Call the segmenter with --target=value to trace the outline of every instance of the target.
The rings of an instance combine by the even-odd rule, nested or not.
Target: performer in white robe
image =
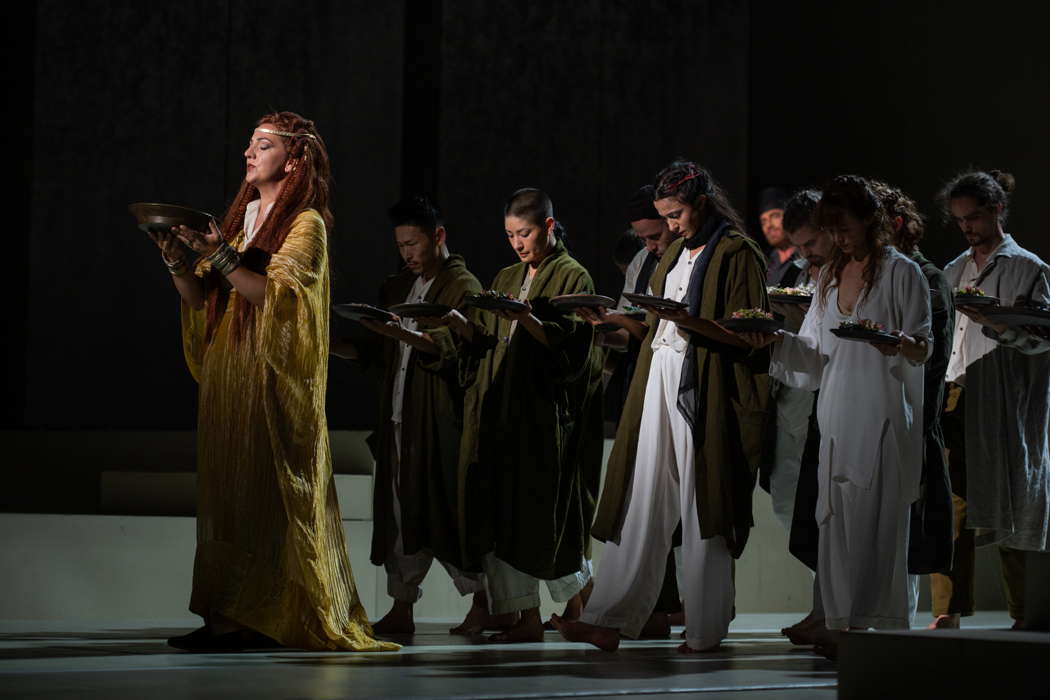
[[[826,187],[816,216],[821,225],[832,230],[840,251],[822,273],[817,295],[798,334],[780,332],[772,357],[770,375],[793,387],[819,391],[816,413],[821,433],[817,519],[820,529],[817,575],[828,629],[908,628],[907,556],[909,505],[917,499],[922,465],[923,364],[931,353],[929,287],[918,265],[885,243],[890,229],[888,219],[877,196],[865,180],[855,176],[839,176]],[[899,349],[839,338],[831,332],[844,322],[863,320],[878,322],[901,337]],[[753,345],[766,344],[775,337],[751,338]],[[833,647],[836,638],[831,634],[826,642]]]

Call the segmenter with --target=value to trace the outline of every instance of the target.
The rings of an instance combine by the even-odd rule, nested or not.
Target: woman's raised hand
[[[204,256],[212,254],[223,240],[222,234],[213,219],[209,224],[209,229],[207,233],[201,233],[183,225],[177,226],[172,229],[179,239],[198,254]]]
[[[174,264],[180,262],[184,262],[184,254],[178,243],[178,239],[174,233],[169,231],[150,231],[148,234],[160,250],[163,258],[167,264]]]

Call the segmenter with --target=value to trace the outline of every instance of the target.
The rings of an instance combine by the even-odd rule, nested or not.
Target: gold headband
[[[293,138],[299,136],[305,136],[312,139],[316,139],[315,135],[305,132],[300,132],[296,133],[265,128],[260,127],[256,127],[256,131]]]

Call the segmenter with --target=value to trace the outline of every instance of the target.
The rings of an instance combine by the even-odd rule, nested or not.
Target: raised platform
[[[916,697],[933,698],[1049,698],[1050,691],[1050,633],[986,629],[963,629],[959,630],[880,632],[858,632],[844,635],[839,657],[839,697],[848,700]]]

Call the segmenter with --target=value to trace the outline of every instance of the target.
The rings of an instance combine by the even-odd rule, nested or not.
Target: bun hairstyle
[[[433,238],[438,228],[444,225],[443,218],[439,208],[426,195],[416,194],[402,199],[388,209],[388,217],[392,226],[416,226]]]
[[[785,203],[782,225],[785,232],[792,233],[807,225],[816,227],[815,212],[821,198],[820,191],[813,189],[806,189],[796,193]]]
[[[706,169],[692,161],[676,160],[658,173],[653,186],[653,201],[672,197],[685,204],[696,207],[702,196],[708,198],[704,211],[707,216],[712,212],[729,221],[733,229],[741,233],[746,232],[742,219],[730,203],[726,194]]]
[[[323,218],[327,235],[331,234],[334,219],[329,208],[331,170],[326,147],[313,121],[293,112],[267,113],[255,123],[256,128],[264,124],[270,124],[289,135],[269,134],[270,138],[282,140],[294,169],[286,176],[268,215],[242,256],[241,265],[264,275],[271,257],[281,248],[297,216],[308,208],[314,209]],[[218,271],[211,270],[204,278],[209,301],[206,328],[206,343],[210,341],[225,312],[230,291]],[[243,229],[246,209],[250,202],[259,198],[258,189],[243,180],[239,192],[225,214],[221,228],[224,239],[228,242],[237,237]],[[256,308],[242,296],[237,296],[231,329],[238,342],[245,336]]]
[[[946,184],[939,194],[938,199],[942,207],[942,212],[946,219],[951,219],[950,206],[951,199],[971,198],[981,207],[995,208],[1002,204],[1002,210],[999,214],[1000,221],[1005,222],[1008,212],[1009,198],[1015,188],[1016,181],[1013,175],[1007,172],[993,169],[988,171],[975,170],[958,175]]]
[[[914,201],[901,190],[882,181],[872,180],[870,184],[881,201],[893,228],[892,241],[893,245],[904,254],[909,255],[914,253],[923,237],[925,230],[925,220]],[[901,224],[899,228],[894,225],[897,218],[901,219]]]
[[[549,196],[544,192],[536,188],[527,187],[515,191],[507,201],[504,207],[504,217],[515,217],[523,219],[541,228],[545,228],[545,222],[547,218],[554,218],[553,204]],[[567,240],[567,234],[559,221],[555,220],[553,228],[553,232],[557,239],[563,241]]]
[[[841,175],[834,178],[825,186],[814,215],[817,225],[823,229],[840,226],[846,213],[862,221],[868,221],[866,240],[870,253],[863,274],[865,288],[870,288],[877,279],[887,244],[891,241],[893,232],[892,225],[880,198],[867,179],[855,175]],[[831,274],[821,276],[820,293],[822,303],[826,303],[832,282],[838,287],[843,269],[849,261],[848,255],[837,248],[831,260]]]

